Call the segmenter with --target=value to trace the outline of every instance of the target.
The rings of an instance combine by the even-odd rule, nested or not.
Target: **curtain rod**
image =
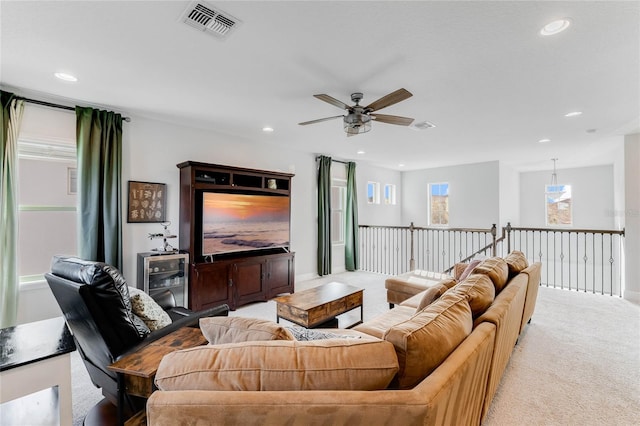
[[[28,98],[22,97],[17,96],[17,98],[27,102],[44,106],[61,109],[72,111],[75,111],[75,107],[72,107],[58,104],[44,101],[36,100]],[[129,122],[131,121],[131,117],[122,117],[124,121]]]
[[[332,162],[336,162],[344,164],[348,164],[350,162],[339,160],[337,160],[332,158],[331,160]],[[319,160],[321,156],[317,156],[316,159],[317,162]]]

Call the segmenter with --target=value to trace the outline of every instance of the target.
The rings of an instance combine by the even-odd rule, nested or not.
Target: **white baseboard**
[[[640,292],[625,290],[623,296],[623,298],[632,302],[632,303],[639,304],[640,306]]]
[[[295,280],[296,282],[305,281],[317,278],[320,277],[315,273],[309,273],[305,274],[295,275]]]

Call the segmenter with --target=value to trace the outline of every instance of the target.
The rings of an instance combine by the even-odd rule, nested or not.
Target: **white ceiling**
[[[640,131],[640,1],[497,1],[408,1],[365,2],[361,1],[207,1],[243,22],[227,40],[217,40],[178,21],[191,1],[0,1],[1,36],[0,76],[3,87],[65,103],[102,106],[127,114],[141,115],[218,131],[263,144],[285,145],[293,149],[360,161],[394,169],[406,170],[499,159],[521,170],[551,169],[551,158],[559,158],[558,168],[610,163],[623,135]],[[365,105],[403,86],[415,96],[380,112],[435,123],[437,128],[419,131],[405,127],[373,122],[370,133],[346,138],[340,119],[301,127],[296,123],[341,114],[339,109],[311,96],[322,92],[350,104],[350,93],[363,91]],[[562,17],[571,18],[572,26],[560,35],[545,38],[538,33],[543,24]],[[67,71],[79,77],[78,83],[65,83],[52,77],[55,71]],[[563,114],[579,109],[583,115],[567,119]],[[260,130],[266,125],[276,129],[269,135]],[[552,139],[548,144],[537,143],[542,138]]]

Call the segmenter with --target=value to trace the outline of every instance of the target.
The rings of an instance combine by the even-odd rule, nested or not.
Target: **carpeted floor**
[[[485,421],[484,426],[521,425],[634,425],[640,423],[640,307],[620,298],[550,289],[541,287],[532,321],[519,339]],[[368,320],[387,310],[384,275],[361,272],[346,272],[303,282],[296,283],[296,289],[301,290],[331,281],[338,281],[364,288],[364,320]],[[101,399],[100,391],[94,388],[79,357],[75,352],[72,359],[74,414],[74,426],[81,425],[83,417],[92,406]],[[275,320],[275,301],[250,304],[235,311],[229,315]],[[358,319],[359,311],[348,314],[347,322]]]

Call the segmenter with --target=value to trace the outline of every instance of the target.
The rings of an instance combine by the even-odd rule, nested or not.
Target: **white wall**
[[[409,223],[402,223],[402,206],[403,199],[401,191],[402,185],[402,176],[401,172],[373,166],[363,163],[358,163],[356,167],[359,223],[361,225],[394,226],[409,225]],[[367,199],[367,184],[369,181],[378,182],[380,185],[380,204],[368,204]],[[392,205],[384,204],[384,185],[391,184],[396,185],[396,205]]]
[[[624,216],[625,236],[625,255],[626,259],[625,268],[625,283],[624,298],[635,302],[640,303],[640,252],[640,133],[625,136],[624,148],[625,156],[625,212]]]
[[[449,182],[449,218],[451,227],[490,228],[493,223],[498,224],[500,218],[499,205],[499,161],[488,162],[404,172],[402,176],[402,195],[403,203],[402,222],[408,225],[411,221],[416,226],[428,226],[428,183]]]
[[[123,139],[123,192],[128,180],[155,182],[167,184],[167,204],[166,219],[172,223],[171,230],[177,234],[179,219],[179,170],[175,165],[188,160],[201,162],[293,173],[291,203],[291,249],[296,252],[296,276],[314,276],[316,272],[316,200],[315,196],[316,178],[315,159],[313,155],[291,150],[276,149],[268,143],[269,138],[277,138],[277,133],[261,135],[253,143],[209,130],[187,127],[140,117],[132,116],[132,121],[125,124]],[[123,222],[123,273],[128,280],[135,283],[136,273],[136,255],[158,246],[160,240],[148,240],[148,234],[161,231],[160,224]],[[126,217],[126,200],[123,205],[123,217]],[[178,247],[178,239],[168,241]]]
[[[520,173],[510,166],[500,162],[499,171],[500,169],[499,186],[499,219],[496,224],[498,227],[498,236],[501,236],[501,228],[508,223],[514,224],[520,221]]]
[[[598,166],[557,170],[557,179],[559,184],[571,184],[572,198],[573,228],[600,229],[613,229],[614,225],[613,211],[614,203],[614,196],[613,165]],[[540,227],[546,227],[545,194],[545,185],[550,185],[552,170],[547,171],[525,172],[520,174],[520,194],[528,194],[520,199],[520,222],[511,224],[515,226]]]

